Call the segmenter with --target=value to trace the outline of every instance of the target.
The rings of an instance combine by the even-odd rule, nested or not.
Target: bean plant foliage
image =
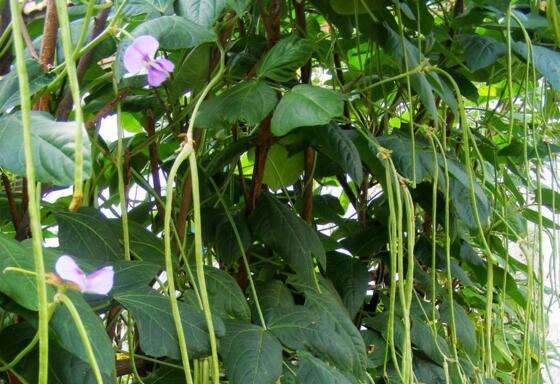
[[[3,188],[0,197],[0,383],[272,384],[437,383],[542,383],[552,374],[554,347],[547,342],[548,308],[556,296],[557,156],[560,78],[560,15],[555,1],[415,0],[0,0],[0,166]]]

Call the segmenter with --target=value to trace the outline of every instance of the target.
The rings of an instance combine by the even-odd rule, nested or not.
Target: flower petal
[[[165,58],[161,57],[156,59],[155,59],[152,65],[154,65],[165,71],[169,73],[173,72],[174,68],[174,66],[173,62]]]
[[[86,277],[86,286],[83,292],[105,295],[112,289],[113,285],[114,275],[114,271],[112,266],[109,266],[98,269]]]
[[[167,71],[159,69],[158,66],[151,65],[148,69],[148,84],[151,86],[156,87],[160,85],[169,77],[169,73]]]
[[[153,37],[149,35],[143,35],[134,39],[131,45],[126,50],[123,59],[124,65],[127,71],[132,74],[135,74],[139,72],[144,68],[146,64],[153,60],[159,47],[159,42]]]
[[[59,277],[63,279],[74,283],[83,291],[86,286],[86,275],[82,270],[71,257],[66,255],[61,255],[57,261],[55,266],[55,270]]]

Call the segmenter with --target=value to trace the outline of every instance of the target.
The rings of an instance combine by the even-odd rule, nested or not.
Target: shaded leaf
[[[293,78],[295,70],[303,66],[309,59],[311,55],[313,47],[310,41],[295,36],[291,36],[278,41],[266,55],[258,67],[257,72],[257,77],[265,77],[280,82],[288,81]]]

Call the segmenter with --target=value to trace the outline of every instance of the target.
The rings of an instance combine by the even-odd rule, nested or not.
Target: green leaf
[[[300,383],[311,384],[323,384],[327,383],[332,384],[352,384],[356,381],[346,376],[335,368],[328,365],[323,361],[304,351],[298,351],[299,363],[299,368],[297,372],[297,378]]]
[[[84,384],[97,384],[96,378],[88,362],[82,360],[76,356],[60,347],[55,339],[51,338],[49,345],[49,383],[58,384],[63,384],[77,382]],[[26,322],[22,322],[4,328],[0,333],[0,359],[7,362],[12,360],[20,352],[31,342],[37,331],[33,326]],[[35,347],[15,366],[14,371],[30,383],[35,383],[38,375],[38,347]],[[102,372],[103,384],[111,384],[115,382],[115,378]]]
[[[132,258],[162,266],[164,263],[164,249],[163,240],[155,235],[153,232],[149,231],[142,225],[131,220],[128,222],[129,236],[129,242]],[[108,220],[111,226],[118,239],[119,243],[123,243],[123,231],[122,222],[119,220]]]
[[[353,16],[356,14],[368,14],[369,16],[369,11],[376,10],[381,8],[386,5],[386,1],[370,0],[351,1],[341,0],[330,0],[329,2],[334,11],[339,14],[344,15],[349,15]]]
[[[545,77],[553,88],[560,91],[560,53],[542,46],[532,44],[532,62],[539,73]],[[520,42],[514,42],[511,48],[526,61],[528,55],[527,44]]]
[[[257,288],[259,303],[266,319],[268,317],[266,313],[278,310],[278,309],[287,310],[293,307],[295,303],[294,299],[290,291],[284,283],[279,280],[273,280],[257,286]]]
[[[242,257],[242,254],[233,228],[228,218],[226,217],[216,226],[216,234],[214,242],[216,253],[219,259],[229,265],[233,264]],[[248,250],[252,243],[251,235],[245,216],[241,214],[238,214],[232,217],[234,222],[242,243],[245,252]]]
[[[359,331],[353,323],[348,313],[336,291],[329,282],[329,281],[319,276],[319,285],[322,292],[318,292],[314,285],[303,282],[299,279],[290,278],[289,283],[305,294],[305,307],[313,311],[317,314],[316,321],[320,321],[339,335],[336,339],[338,344],[342,346],[349,351],[347,354],[351,363],[342,368],[353,373],[358,378],[364,378],[367,364],[366,350],[364,341]]]
[[[240,16],[243,14],[246,9],[250,4],[252,0],[226,0],[227,5],[230,7]]]
[[[278,41],[266,55],[258,67],[257,72],[257,77],[266,77],[278,82],[284,82],[293,78],[295,70],[303,66],[310,58],[313,48],[312,43],[308,40],[300,38],[296,36],[291,36]]]
[[[242,82],[231,88],[222,95],[224,106],[224,116],[228,122],[244,122],[250,125],[255,125],[262,121],[272,110],[275,106],[277,102],[276,93],[265,81],[252,81]]]
[[[79,314],[88,335],[95,356],[101,372],[113,378],[116,371],[114,353],[113,348],[102,321],[85,300],[80,293],[73,291],[67,291],[67,296],[71,299]],[[65,306],[59,306],[49,323],[49,332],[58,342],[61,347],[79,358],[83,361],[89,363],[89,361],[82,340],[71,316]]]
[[[290,155],[287,149],[281,144],[275,144],[270,147],[267,157],[264,171],[263,182],[271,188],[275,190],[288,186],[295,183],[303,172],[304,166],[304,156],[302,151]]]
[[[0,83],[0,112],[6,112],[20,104],[19,90],[19,86],[17,70],[14,69],[5,75]],[[53,74],[47,73],[44,72],[40,64],[35,59],[26,59],[25,63],[28,74],[30,91],[31,95],[35,94],[50,83],[54,78]]]
[[[219,269],[207,266],[204,270],[210,305],[212,312],[225,319],[233,319],[245,321],[249,321],[251,317],[250,308],[244,295],[234,278],[225,272]],[[185,293],[187,299],[193,304],[197,303],[194,292],[189,291]],[[198,279],[195,275],[195,279],[198,285]]]
[[[31,135],[35,173],[37,181],[63,186],[73,184],[74,170],[74,155],[75,147],[74,143],[76,126],[74,122],[60,122],[53,120],[51,116],[44,112],[32,111],[30,116],[31,122]],[[0,117],[0,166],[20,176],[25,176],[25,163],[23,153],[23,130],[21,118],[21,114],[18,112]],[[89,177],[91,170],[91,150],[88,135],[83,129],[83,160],[84,180]]]
[[[0,282],[0,292],[4,293],[21,306],[34,311],[38,310],[38,306],[36,284],[36,280],[34,276],[15,272],[1,272],[8,267],[13,267],[22,268],[27,270],[34,271],[34,267],[33,254],[30,252],[18,242],[2,233],[0,233],[0,271],[1,275]],[[47,285],[48,296],[52,297],[54,290],[50,285]]]
[[[328,124],[333,118],[342,116],[343,112],[343,101],[341,97],[338,93],[328,89],[304,84],[294,87],[281,99],[273,115],[271,123],[271,132],[278,137],[286,134],[298,127],[302,127]]]
[[[234,384],[275,384],[282,373],[282,347],[278,340],[263,328],[255,325],[230,321],[226,321],[227,332],[221,341],[221,353],[229,379],[229,383]]]
[[[265,194],[259,198],[254,211],[250,218],[250,223],[254,234],[286,260],[290,267],[309,282],[313,281],[315,272],[312,255],[316,257],[320,265],[325,266],[325,252],[316,232],[289,208],[270,195]]]
[[[123,292],[115,295],[115,299],[125,307],[132,315],[138,327],[140,338],[140,345],[143,351],[151,356],[158,357],[166,356],[177,360],[181,358],[176,331],[172,314],[169,298],[151,291],[146,290],[135,292]],[[201,310],[185,303],[179,302],[179,309],[190,358],[198,358],[211,355],[209,336],[204,315]],[[213,320],[216,336],[220,337],[224,335],[224,326],[222,320],[215,316]]]
[[[554,222],[543,214],[541,214],[539,219],[539,212],[529,208],[522,209],[522,215],[528,220],[537,225],[541,222],[543,227],[553,229],[559,229],[560,225]]]
[[[453,309],[454,307],[454,314],[457,336],[458,340],[465,352],[471,356],[476,355],[478,347],[476,334],[473,322],[468,316],[462,306],[461,306],[454,302]],[[451,313],[449,304],[445,299],[439,308],[441,319],[451,327]]]
[[[356,355],[352,341],[345,333],[338,330],[333,322],[321,318],[321,313],[316,310],[300,306],[293,306],[289,308],[278,307],[267,312],[267,325],[273,335],[277,337],[285,347],[291,350],[306,350],[318,356],[343,370],[353,370],[359,363],[356,359]]]
[[[506,53],[506,48],[504,43],[498,41],[492,37],[474,34],[465,34],[460,37],[460,39],[467,65],[473,72],[491,65],[500,57]]]
[[[184,17],[189,20],[205,27],[211,27],[216,21],[225,7],[226,5],[226,0],[178,0],[175,6],[177,14]]]
[[[230,123],[243,122],[251,125],[255,125],[261,122],[272,110],[276,104],[277,100],[276,92],[264,81],[254,80],[239,83],[222,94],[209,100],[204,102],[199,117],[197,117],[196,126],[203,128],[215,128],[212,126],[220,126],[216,121],[217,119],[226,121]]]
[[[160,266],[150,263],[138,261],[120,261],[115,264],[115,272],[113,288],[110,293],[114,295],[124,292],[131,291],[140,291],[148,289],[151,283],[156,277],[161,268]]]
[[[327,276],[330,278],[341,297],[352,318],[354,318],[363,305],[367,291],[369,282],[371,277],[366,264],[353,257],[337,252],[330,252],[327,257]]]
[[[141,14],[145,14],[157,16],[168,15],[173,12],[173,0],[127,0],[127,2],[123,9],[123,12],[125,15],[134,16]]]
[[[359,153],[355,145],[347,133],[336,124],[332,123],[327,125],[314,127],[310,128],[311,140],[315,147],[332,160],[341,166],[342,169],[351,176],[354,181],[359,185],[362,183],[363,175],[363,171],[362,164]]]
[[[148,34],[156,38],[159,42],[161,49],[168,49],[170,50],[192,48],[207,43],[214,42],[216,38],[215,34],[205,26],[196,23],[179,16],[164,16],[150,20],[141,24],[132,31],[131,36],[135,37]],[[132,42],[128,39],[126,44],[120,46],[119,49],[125,49]]]
[[[195,23],[183,17],[172,15],[174,16],[163,16],[149,20],[141,24],[132,31],[129,38],[122,41],[117,50],[117,56],[116,75],[120,79],[125,75],[123,61],[124,53],[135,37],[146,35],[151,35],[159,41],[160,49],[171,50],[185,49],[196,47],[205,43],[215,42],[216,38],[215,33],[208,28]]]
[[[103,262],[113,260],[123,259],[123,250],[113,226],[110,221],[102,216],[99,212],[88,209],[83,209],[77,212],[62,211],[54,212],[59,226],[59,237],[60,247],[67,253],[79,259],[84,259],[92,261]]]

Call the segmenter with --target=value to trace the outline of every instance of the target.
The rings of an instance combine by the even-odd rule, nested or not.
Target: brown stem
[[[114,109],[117,103],[123,99],[127,95],[127,90],[123,89],[117,93],[114,99],[113,99],[101,108],[98,113],[85,123],[85,129],[89,130],[94,127],[97,123],[99,121],[111,113]]]
[[[70,90],[67,90],[62,101],[60,103],[57,109],[56,114],[57,120],[62,121],[66,121],[71,110],[72,110],[73,102]],[[94,39],[103,31],[109,14],[109,8],[107,8],[102,10],[94,20],[93,28],[89,38],[89,42]],[[90,63],[96,51],[96,46],[82,56],[79,61],[76,69],[78,81],[81,81],[90,65]]]
[[[241,158],[237,161],[237,165],[239,174],[240,182],[242,189],[244,200],[247,201],[249,200],[249,193],[245,179],[241,162]],[[237,127],[237,123],[233,123],[231,128],[233,140],[234,142],[237,141],[238,137]]]
[[[49,71],[54,63],[54,58],[56,47],[58,24],[56,9],[55,0],[46,0],[46,12],[39,56],[39,62],[45,72]],[[50,94],[44,93],[34,105],[34,110],[48,111],[49,108]]]
[[[17,231],[21,224],[20,216],[18,210],[17,206],[12,189],[11,183],[8,177],[2,172],[1,177],[2,181],[5,191],[8,202],[8,206],[13,225],[15,230]]]
[[[34,59],[39,60],[39,56],[36,51],[34,47],[33,42],[29,34],[29,32],[25,23],[22,16],[21,16],[22,34],[27,48],[29,53]]]
[[[158,199],[156,199],[156,204],[159,214],[163,217],[164,213],[164,209],[160,202],[161,198],[161,185],[159,175],[159,160],[157,150],[157,145],[155,141],[153,141],[148,145],[149,155],[150,167],[153,183],[153,187]],[[155,127],[153,115],[152,110],[147,111],[146,129],[149,139],[155,135]]]
[[[246,214],[249,215],[254,209],[256,201],[261,193],[265,167],[269,149],[274,140],[270,131],[271,115],[269,115],[263,121],[258,135],[256,140],[255,161],[253,171],[252,184],[250,194],[246,206]]]

